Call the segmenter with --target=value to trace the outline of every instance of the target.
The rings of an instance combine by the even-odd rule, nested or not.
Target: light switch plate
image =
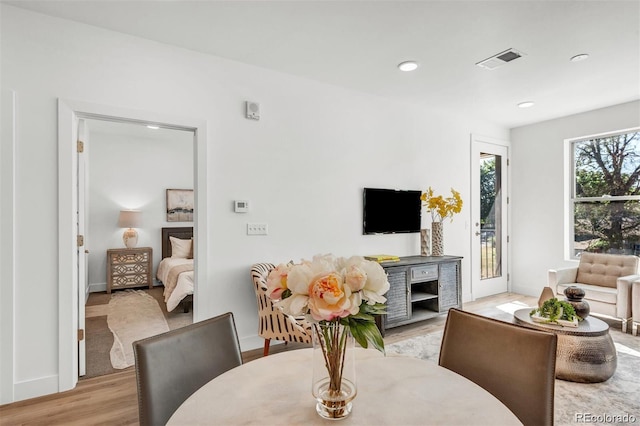
[[[268,225],[265,223],[247,223],[247,235],[268,235]]]

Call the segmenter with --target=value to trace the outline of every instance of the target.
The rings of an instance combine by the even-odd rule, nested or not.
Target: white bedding
[[[175,288],[172,290],[165,285],[163,296],[167,306],[167,311],[170,312],[178,306],[184,297],[193,293],[194,289],[194,273],[192,269],[191,271],[186,271],[179,274]],[[163,284],[167,283],[167,279],[171,268],[187,264],[193,265],[193,259],[177,258],[163,258],[159,265],[157,273],[157,277]]]

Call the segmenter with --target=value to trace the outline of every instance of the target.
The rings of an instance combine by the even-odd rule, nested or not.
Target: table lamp
[[[139,228],[141,225],[141,212],[136,210],[121,210],[119,216],[118,223],[118,227],[125,228],[129,228],[124,231],[123,236],[123,242],[127,248],[133,248],[137,245],[138,235],[137,231],[133,228]]]

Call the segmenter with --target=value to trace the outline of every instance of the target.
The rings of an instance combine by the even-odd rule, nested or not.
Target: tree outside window
[[[574,188],[572,197],[574,230],[573,252],[576,257],[583,251],[640,255],[640,128],[633,131],[604,137],[573,142]]]

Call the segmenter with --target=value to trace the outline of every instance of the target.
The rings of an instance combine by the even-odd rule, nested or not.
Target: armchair
[[[639,263],[639,258],[631,255],[620,255],[602,254],[582,252],[578,267],[554,269],[548,270],[548,285],[559,295],[563,295],[566,288],[570,286],[578,286],[586,292],[583,300],[589,302],[591,313],[600,314],[616,318],[622,322],[622,331],[626,332],[628,323],[632,315],[632,299],[631,294],[632,282],[640,278]]]
[[[252,266],[251,271],[257,302],[259,322],[259,335],[265,339],[263,353],[266,357],[269,353],[270,341],[273,339],[288,342],[298,342],[311,344],[312,340],[311,324],[303,318],[296,318],[286,314],[281,310],[273,305],[272,300],[266,295],[267,287],[266,282],[270,271],[275,268],[275,265],[268,263],[259,263]]]

